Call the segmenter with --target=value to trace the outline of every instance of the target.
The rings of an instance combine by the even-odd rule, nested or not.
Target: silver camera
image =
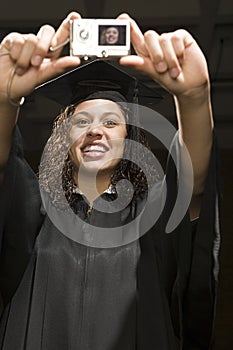
[[[129,20],[105,19],[76,19],[70,21],[70,55],[82,57],[86,60],[91,57],[105,58],[126,56],[126,55],[130,54],[130,24]]]

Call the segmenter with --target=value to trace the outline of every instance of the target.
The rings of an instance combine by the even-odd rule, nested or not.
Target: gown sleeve
[[[214,325],[219,265],[220,233],[220,213],[221,191],[218,160],[218,153],[216,137],[214,134],[214,138],[208,172],[204,190],[199,218],[190,222],[188,210],[182,220],[175,230],[166,236],[164,241],[165,271],[166,275],[165,280],[165,286],[167,288],[174,328],[176,333],[181,340],[181,350],[208,350],[212,348],[214,336]],[[177,192],[177,161],[176,164],[169,158],[166,172],[167,194],[164,219],[165,225],[168,220],[176,200]],[[175,147],[178,148],[176,143]]]
[[[43,217],[40,210],[41,206],[41,202],[38,182],[35,174],[25,160],[21,144],[21,136],[17,127],[14,133],[12,146],[4,177],[3,184],[0,190],[0,290],[2,307],[7,304],[15,292],[27,265],[34,245],[35,239],[38,233],[42,223]]]

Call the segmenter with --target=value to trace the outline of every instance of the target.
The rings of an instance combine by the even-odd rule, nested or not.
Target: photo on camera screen
[[[99,40],[98,44],[101,45],[122,45],[120,46],[126,45],[126,26],[124,25],[99,25]]]

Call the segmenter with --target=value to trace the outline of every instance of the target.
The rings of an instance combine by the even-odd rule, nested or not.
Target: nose
[[[87,136],[92,137],[102,137],[103,133],[103,129],[101,124],[92,124],[87,132]]]

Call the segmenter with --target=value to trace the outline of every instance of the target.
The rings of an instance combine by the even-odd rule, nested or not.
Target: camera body
[[[129,20],[105,19],[76,19],[70,21],[70,55],[82,57],[86,60],[92,57],[104,58],[119,57],[130,54],[130,24]]]

